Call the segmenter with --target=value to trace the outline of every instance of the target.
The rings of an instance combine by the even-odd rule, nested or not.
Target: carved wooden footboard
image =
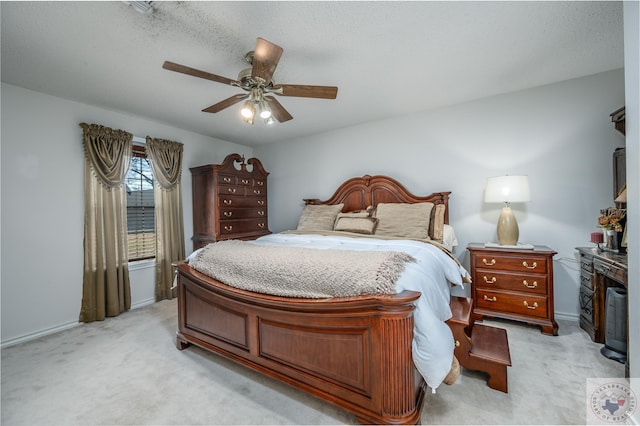
[[[371,424],[414,424],[419,422],[425,387],[425,383],[412,363],[413,303],[421,294],[407,291],[396,295],[370,296],[324,299],[295,299],[248,292],[230,287],[192,269],[186,264],[178,265],[178,300],[179,330],[177,334],[177,347],[182,350],[192,343],[306,392],[354,414],[359,422]]]

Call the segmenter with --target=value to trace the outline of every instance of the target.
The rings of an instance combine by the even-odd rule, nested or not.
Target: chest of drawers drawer
[[[253,231],[262,231],[268,229],[266,219],[261,219],[256,218],[252,219],[230,220],[220,221],[220,232],[221,236],[225,236],[231,234],[240,234],[247,233]],[[222,240],[226,238],[221,237]]]
[[[515,256],[502,255],[498,255],[490,253],[478,253],[474,255],[476,258],[475,263],[478,268],[490,270],[510,271],[514,272],[535,273],[546,273],[547,269],[547,258],[528,254]]]
[[[227,195],[222,195],[217,199],[219,200],[217,205],[221,208],[251,207],[257,207],[266,209],[267,205],[266,197],[250,197]]]
[[[222,207],[220,210],[220,220],[223,221],[239,219],[254,218],[262,218],[266,217],[266,208],[242,208],[238,207],[234,208],[226,208]]]
[[[484,308],[494,311],[546,318],[548,314],[547,307],[547,297],[539,295],[495,291],[482,289],[477,289],[477,304],[478,308]]]
[[[473,279],[474,285],[478,288],[493,290],[498,289],[519,292],[538,294],[547,294],[547,279],[546,275],[540,274],[515,274],[508,272],[490,270],[478,269],[474,272]]]

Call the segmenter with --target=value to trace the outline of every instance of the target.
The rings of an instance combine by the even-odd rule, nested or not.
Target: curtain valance
[[[163,190],[171,190],[180,183],[182,166],[183,144],[165,139],[153,138],[146,136],[146,142],[147,154],[151,161],[151,164],[156,182],[159,183]]]
[[[123,183],[130,164],[133,144],[133,135],[123,130],[115,130],[101,125],[81,123],[80,125],[83,129],[83,145],[86,158],[92,171],[101,184],[109,189],[120,187]]]

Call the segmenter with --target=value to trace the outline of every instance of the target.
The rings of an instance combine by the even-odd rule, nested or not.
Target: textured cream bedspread
[[[288,297],[313,298],[346,297],[370,294],[396,294],[395,283],[404,270],[406,262],[416,262],[415,258],[407,253],[392,251],[350,251],[330,249],[320,250],[310,248],[261,246],[246,241],[228,240],[210,244],[201,250],[189,263],[192,268],[228,285],[245,290]]]

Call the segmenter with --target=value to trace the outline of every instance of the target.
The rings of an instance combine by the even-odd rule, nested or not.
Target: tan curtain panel
[[[183,144],[177,142],[147,137],[146,142],[147,155],[150,161],[155,181],[154,189],[155,203],[156,238],[156,300],[169,299],[176,296],[172,291],[173,277],[174,273],[172,263],[185,258],[182,199],[181,192],[181,179]]]
[[[111,129],[100,125],[81,123],[85,156],[85,209],[84,242],[83,292],[80,316],[80,322],[90,322],[117,315],[129,309],[131,302],[128,265],[126,211],[126,197],[123,183],[131,161],[132,149],[132,135],[124,131]]]

